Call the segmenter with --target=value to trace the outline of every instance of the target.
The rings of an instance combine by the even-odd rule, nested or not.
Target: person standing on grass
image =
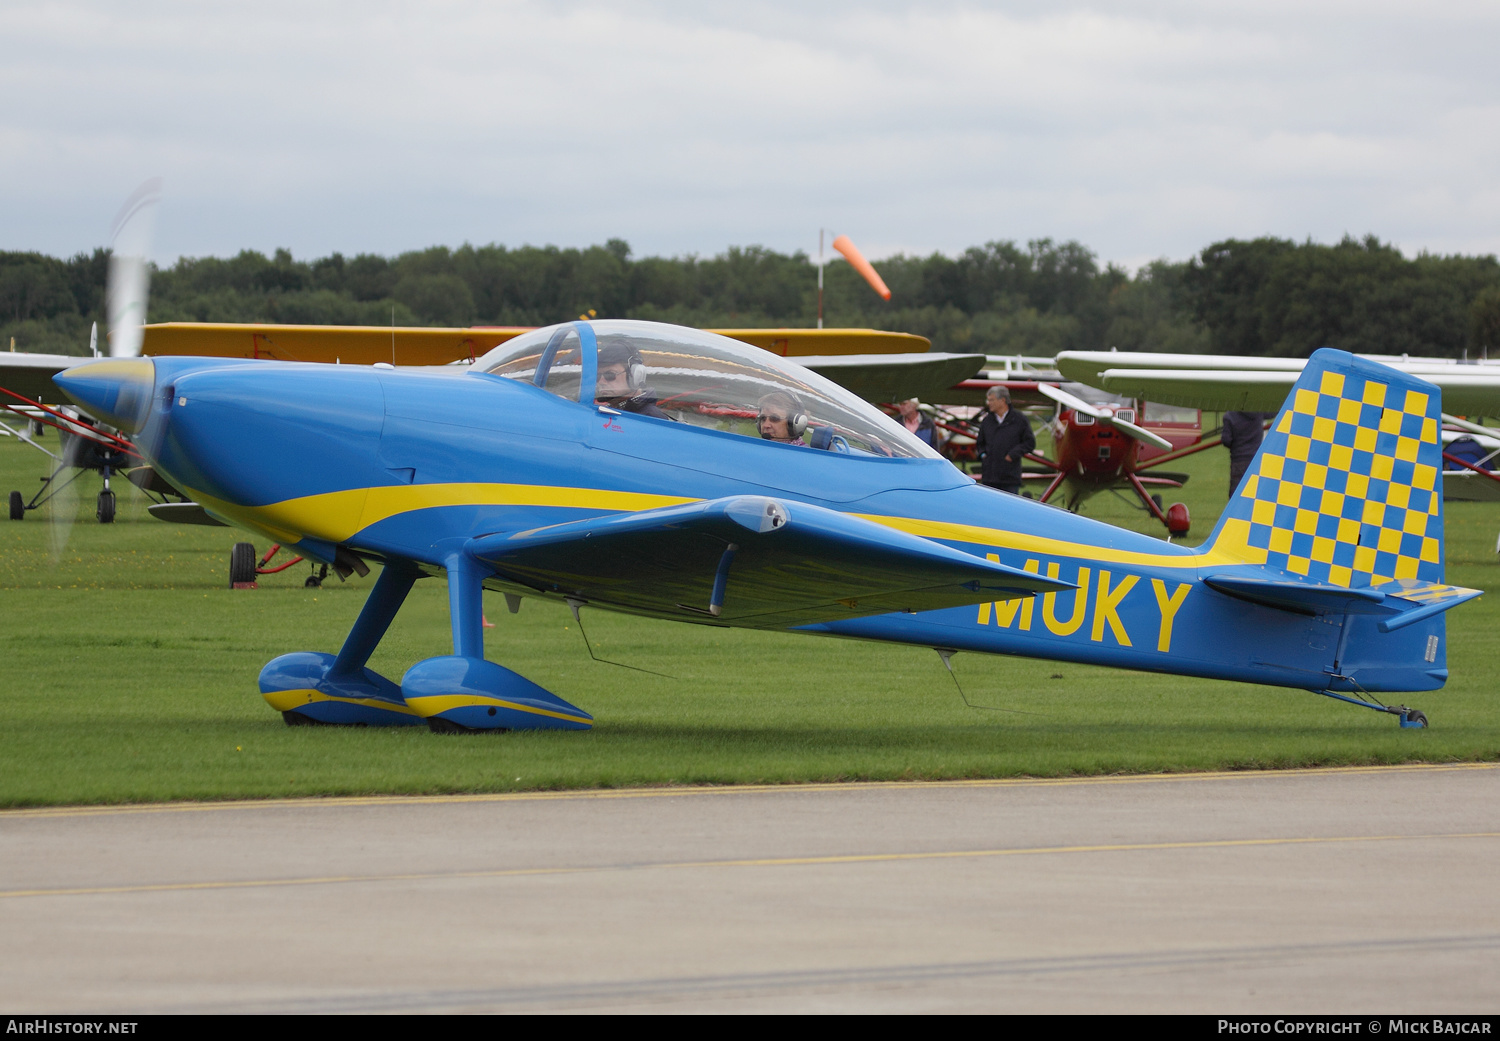
[[[921,412],[919,399],[914,397],[898,403],[899,421],[912,433],[935,450],[940,447],[936,429],[931,418]]]
[[[981,422],[976,446],[982,463],[981,484],[1019,495],[1022,479],[1022,458],[1035,450],[1035,439],[1029,423],[1023,415],[1010,409],[1008,388],[995,385],[987,391],[986,400],[987,413]]]
[[[1265,413],[1257,412],[1229,411],[1222,414],[1221,443],[1228,451],[1230,460],[1229,483],[1229,495],[1232,499],[1244,475],[1260,446],[1263,438],[1265,418],[1271,418]]]

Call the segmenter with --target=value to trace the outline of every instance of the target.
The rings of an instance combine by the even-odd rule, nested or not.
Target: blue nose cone
[[[145,358],[123,358],[92,361],[72,367],[53,377],[54,383],[85,412],[99,421],[129,433],[138,433],[147,421],[155,382],[155,368],[152,360]]]

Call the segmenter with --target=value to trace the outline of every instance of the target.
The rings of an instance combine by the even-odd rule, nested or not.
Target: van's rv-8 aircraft
[[[121,357],[82,363],[54,380],[89,416],[128,433],[148,463],[206,517],[245,528],[338,569],[383,568],[353,629],[337,653],[309,649],[275,658],[260,672],[260,691],[289,724],[427,725],[436,731],[591,727],[589,713],[485,657],[482,590],[501,591],[514,611],[526,596],[687,622],[900,642],[938,649],[1010,654],[1299,688],[1397,715],[1402,726],[1425,726],[1425,715],[1378,695],[1436,690],[1447,680],[1444,612],[1480,592],[1444,584],[1439,389],[1419,378],[1341,352],[1319,351],[1300,374],[1240,487],[1204,547],[1188,549],[978,485],[866,401],[786,358],[702,331],[635,321],[575,321],[515,336],[459,371],[196,357]],[[366,665],[416,580],[447,579],[453,652],[417,662],[396,683]],[[622,357],[636,397],[608,393],[600,372]]]

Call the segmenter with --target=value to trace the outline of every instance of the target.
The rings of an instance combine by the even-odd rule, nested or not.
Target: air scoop
[[[72,367],[53,377],[54,383],[85,412],[99,421],[129,433],[138,433],[147,421],[155,382],[155,369],[153,361],[147,358],[112,358],[88,362]]]

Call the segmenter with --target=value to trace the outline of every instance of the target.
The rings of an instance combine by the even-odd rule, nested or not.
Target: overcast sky
[[[825,3],[419,3],[29,3],[12,0],[0,9],[0,247],[62,255],[106,244],[115,210],[146,176],[164,177],[155,259],[288,247],[299,257],[477,243],[585,245],[620,236],[642,254],[714,254],[733,244],[815,252],[819,226],[847,234],[869,254],[951,252],[994,239],[1078,239],[1106,259],[1132,266],[1159,255],[1181,260],[1217,238],[1267,235],[1322,241],[1373,233],[1411,253],[1500,251],[1500,5],[1489,3],[1275,2],[1065,4]]]

